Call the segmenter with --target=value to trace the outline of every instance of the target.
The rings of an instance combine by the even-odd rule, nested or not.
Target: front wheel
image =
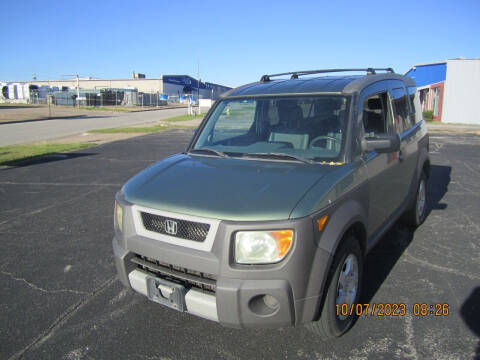
[[[361,291],[363,268],[363,257],[358,240],[354,236],[349,236],[343,243],[335,255],[327,285],[328,287],[323,307],[321,313],[320,319],[307,325],[310,330],[324,340],[340,336],[346,332],[352,325],[356,317],[354,310],[350,315],[350,309],[355,306],[358,302]]]

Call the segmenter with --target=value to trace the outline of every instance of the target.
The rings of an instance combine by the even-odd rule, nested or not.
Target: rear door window
[[[407,96],[406,90],[403,86],[401,87],[396,87],[391,90],[393,107],[394,107],[394,119],[395,127],[400,134],[412,127],[414,123],[411,120],[409,107],[408,102],[409,100]]]
[[[420,101],[420,93],[421,92],[417,91],[416,87],[408,87],[408,94],[411,111],[410,116],[411,114],[411,120],[413,124],[420,122],[423,118]]]

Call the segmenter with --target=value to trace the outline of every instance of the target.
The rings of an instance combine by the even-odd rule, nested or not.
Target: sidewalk
[[[0,146],[22,144],[36,142],[81,134],[93,129],[101,129],[123,127],[127,127],[149,123],[155,123],[173,117],[186,114],[186,108],[177,108],[173,109],[168,109],[151,111],[135,112],[109,113],[101,115],[89,115],[76,118],[59,118],[52,120],[48,120],[17,123],[10,123],[1,124],[0,137]]]
[[[480,135],[480,124],[459,124],[449,123],[431,122],[427,122],[427,127],[429,131],[433,133],[436,132],[464,133],[471,133]]]
[[[55,143],[59,143],[63,144],[80,142],[83,143],[96,143],[97,145],[131,138],[146,135],[146,133],[90,133],[89,131],[78,134],[37,142],[38,144]],[[201,124],[202,118],[182,121],[169,122],[160,120],[160,121],[134,125],[131,127],[147,127],[160,125],[171,126],[179,125],[179,128],[184,127],[189,127],[192,129],[196,128]]]

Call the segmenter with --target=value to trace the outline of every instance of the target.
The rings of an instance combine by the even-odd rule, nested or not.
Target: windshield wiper
[[[198,153],[200,152],[213,154],[222,157],[227,157],[228,155],[223,152],[215,150],[210,148],[203,147],[198,149],[193,149],[188,152],[191,153]]]
[[[310,159],[304,158],[299,156],[283,153],[279,153],[271,152],[269,153],[249,153],[244,155],[244,157],[249,157],[262,158],[260,157],[269,158],[274,158],[285,159],[296,160],[305,163],[309,164],[313,164],[317,162]]]

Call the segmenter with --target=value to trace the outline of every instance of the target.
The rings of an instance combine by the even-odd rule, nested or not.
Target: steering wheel
[[[314,144],[320,140],[330,140],[334,142],[336,144],[341,144],[341,139],[336,138],[336,137],[326,135],[322,135],[314,138],[310,143],[309,148],[318,148],[318,146],[314,146]]]

